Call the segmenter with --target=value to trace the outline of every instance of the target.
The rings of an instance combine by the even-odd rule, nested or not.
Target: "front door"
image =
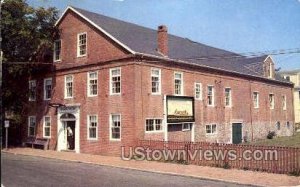
[[[66,140],[65,142],[66,150],[74,150],[75,148],[75,121],[68,121],[64,122],[64,132],[65,140]]]
[[[232,126],[232,143],[234,144],[238,144],[242,142],[242,124],[240,123],[233,123]]]

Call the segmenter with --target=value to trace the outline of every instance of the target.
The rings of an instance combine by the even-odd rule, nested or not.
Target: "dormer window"
[[[56,40],[54,43],[54,59],[55,63],[56,61],[60,61],[61,59],[61,40]]]
[[[77,49],[77,57],[79,57],[86,56],[87,50],[87,34],[85,33],[80,33],[79,35],[78,33]]]
[[[269,63],[269,78],[273,78],[273,68],[272,63]]]

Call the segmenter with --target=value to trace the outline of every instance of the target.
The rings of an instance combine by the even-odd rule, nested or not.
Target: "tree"
[[[24,108],[26,108],[28,97],[28,79],[30,75],[36,71],[40,71],[46,69],[43,67],[50,67],[46,63],[52,64],[52,48],[54,39],[58,32],[54,25],[58,18],[58,11],[56,8],[52,7],[46,9],[41,7],[35,8],[28,5],[25,0],[6,0],[1,3],[1,24],[2,42],[1,51],[3,51],[3,82],[1,96],[2,94],[3,107],[5,114],[9,114],[17,121],[22,123],[24,116]]]

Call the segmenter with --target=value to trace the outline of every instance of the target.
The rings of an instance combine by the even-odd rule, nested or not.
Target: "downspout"
[[[251,132],[251,141],[253,141],[253,121],[252,116],[253,118],[252,114],[253,115],[252,109],[253,105],[252,90],[251,82],[249,79],[249,83],[250,97],[250,106],[249,104],[250,108],[250,118]]]

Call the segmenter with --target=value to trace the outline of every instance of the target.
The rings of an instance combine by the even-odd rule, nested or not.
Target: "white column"
[[[168,141],[168,130],[167,115],[167,110],[166,101],[167,103],[166,99],[166,95],[164,95],[164,102],[163,100],[164,104],[164,115],[163,113],[164,117],[164,121],[163,119],[164,123],[164,141]]]

